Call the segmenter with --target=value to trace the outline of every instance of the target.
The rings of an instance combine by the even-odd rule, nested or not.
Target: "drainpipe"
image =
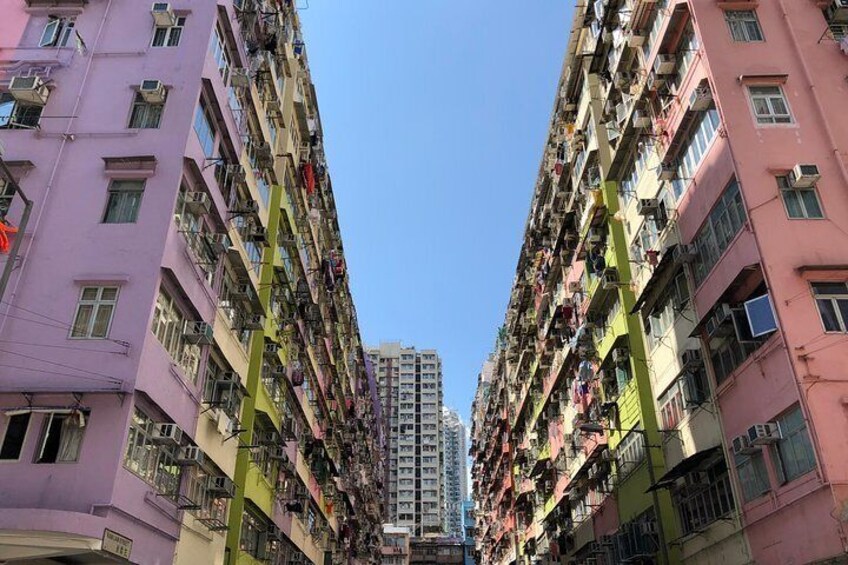
[[[55,178],[62,159],[63,152],[71,133],[73,123],[80,106],[82,97],[93,62],[94,55],[110,12],[113,0],[108,1],[94,41],[92,44],[90,54],[70,117],[61,142],[45,191],[40,208],[36,216],[30,239],[25,250],[18,275],[12,288],[12,292],[6,303],[7,304],[3,318],[0,322],[0,335],[4,329],[20,283],[23,279],[28,262],[28,255],[31,250],[50,194],[53,187]],[[20,240],[21,242],[24,235],[21,231],[16,238],[13,253],[17,254]],[[9,277],[4,273],[0,292],[5,292]],[[25,218],[28,222],[29,210],[25,209]],[[32,202],[26,206],[31,207]]]

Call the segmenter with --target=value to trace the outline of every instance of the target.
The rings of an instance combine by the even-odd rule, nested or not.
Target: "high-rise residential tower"
[[[297,12],[291,0],[174,0],[170,2],[57,0],[5,0],[0,9],[0,139],[5,147],[0,187],[3,232],[19,227],[0,263],[0,343],[0,562],[198,564],[366,562],[379,559],[381,464],[376,383],[365,362],[348,282],[332,187],[323,150],[323,132]]]
[[[848,550],[848,461],[846,457],[848,378],[848,231],[848,114],[844,109],[848,63],[848,4],[842,0],[601,0],[576,4],[570,38],[497,355],[496,373],[478,396],[474,422],[475,494],[482,513],[478,538],[485,563],[531,562],[618,563],[828,563],[845,561]]]
[[[463,512],[463,502],[467,499],[468,493],[467,462],[468,455],[467,444],[467,428],[456,411],[444,406],[442,410],[443,425],[445,512],[445,533],[450,536],[464,537],[462,520]]]
[[[387,508],[386,522],[409,528],[413,537],[419,537],[429,533],[438,533],[442,531],[444,507],[442,413],[442,370],[441,361],[436,351],[431,349],[418,350],[414,347],[404,347],[400,342],[388,342],[367,351],[375,370],[380,392],[383,420],[386,427],[386,460],[385,493]]]

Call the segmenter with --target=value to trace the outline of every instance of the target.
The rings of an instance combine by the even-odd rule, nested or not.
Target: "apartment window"
[[[225,84],[227,83],[230,72],[231,65],[229,55],[227,51],[226,44],[223,39],[221,31],[216,27],[214,30],[210,43],[210,50],[215,61],[220,74]]]
[[[0,460],[15,460],[19,459],[25,440],[31,416],[30,412],[23,414],[17,414],[6,417],[6,426],[2,442],[0,445]]]
[[[805,421],[799,405],[797,405],[777,419],[782,438],[771,448],[776,464],[776,470],[781,484],[789,482],[812,470],[816,467],[815,458]]]
[[[749,86],[748,90],[757,123],[762,125],[769,124],[787,124],[792,123],[792,119],[787,102],[782,89],[780,86],[775,85],[773,86]]]
[[[699,253],[699,257],[694,269],[694,276],[696,284],[700,284],[718,261],[747,220],[737,182],[734,178],[728,186],[694,239]]]
[[[265,543],[261,534],[267,530],[266,521],[259,510],[249,506],[243,511],[240,544],[240,549],[245,552],[254,557],[258,557],[265,554],[264,549],[262,546]]]
[[[0,129],[28,129],[37,128],[39,125],[43,108],[42,106],[22,103],[18,101],[9,93],[0,93]]]
[[[672,182],[672,190],[676,198],[680,198],[688,186],[690,181],[694,178],[702,160],[710,149],[718,131],[720,123],[719,115],[716,109],[710,107],[701,117],[696,127],[692,129],[683,143],[683,148],[677,158],[678,165],[675,177]]]
[[[154,129],[159,128],[162,114],[164,109],[164,102],[159,103],[147,102],[143,97],[141,93],[136,93],[134,99],[128,128],[141,129]]]
[[[823,325],[826,332],[839,332],[844,333],[848,332],[848,283],[844,282],[812,282],[813,292]]]
[[[686,477],[686,487],[675,492],[675,501],[679,513],[683,535],[701,531],[707,526],[731,512],[735,506],[726,465],[723,459],[698,475],[704,474],[703,478],[690,475]]]
[[[170,26],[156,27],[154,33],[151,45],[154,47],[175,47],[179,45],[180,40],[186,21],[186,17],[178,17],[177,20],[176,25]]]
[[[129,432],[127,448],[123,467],[154,487],[161,494],[174,494],[178,492],[180,477],[180,468],[176,462],[174,448],[158,445],[152,440],[155,423],[145,414],[137,408],[133,414]]]
[[[675,381],[673,385],[660,397],[659,402],[660,411],[663,428],[668,430],[676,428],[679,423],[685,415],[683,392],[678,381]]]
[[[735,461],[737,473],[742,491],[743,500],[747,502],[759,497],[770,490],[769,481],[762,452],[758,452],[750,455],[735,455]]]
[[[197,135],[203,149],[204,155],[208,158],[213,158],[214,156],[216,134],[212,124],[213,123],[202,101],[196,108],[194,118],[194,130]]]
[[[112,180],[109,186],[107,204],[103,219],[103,223],[135,223],[137,219],[144,188],[145,182],[141,180]]]
[[[49,463],[61,463],[76,462],[79,458],[85,427],[86,413],[67,414],[49,413],[45,419],[40,445],[35,462],[40,464]]]
[[[764,40],[761,28],[755,11],[751,10],[727,10],[725,13],[725,18],[728,24],[733,40],[737,42],[760,42]]]
[[[160,288],[154,312],[151,330],[175,362],[181,367],[183,371],[192,381],[196,379],[199,364],[200,352],[200,346],[186,341],[184,334],[184,330],[187,321],[173,299]]]
[[[63,47],[67,46],[71,38],[75,33],[74,27],[76,22],[73,18],[54,16],[50,15],[39,42],[39,47]]]
[[[70,338],[81,339],[103,339],[108,336],[118,295],[118,287],[110,286],[87,286],[82,288],[74,319],[74,323],[70,334]]]
[[[793,188],[789,183],[788,176],[778,176],[777,181],[788,217],[792,219],[820,219],[824,217],[817,193],[815,187],[807,188]]]
[[[622,478],[627,476],[637,467],[638,467],[645,457],[645,444],[643,434],[639,431],[631,431],[621,442],[616,450],[616,456],[619,473]]]

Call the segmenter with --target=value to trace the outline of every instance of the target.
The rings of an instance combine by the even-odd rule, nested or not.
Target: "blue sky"
[[[422,348],[436,347],[444,360],[444,403],[459,410],[467,421],[480,367],[491,349],[507,303],[570,26],[570,5],[564,0],[423,0],[298,0],[304,28],[312,76],[315,81],[352,289],[365,343],[396,340]]]

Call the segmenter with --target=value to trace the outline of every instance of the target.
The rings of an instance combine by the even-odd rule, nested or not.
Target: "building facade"
[[[476,565],[477,561],[476,539],[476,512],[474,502],[469,499],[464,501],[462,505],[463,517],[464,557],[464,565]]]
[[[414,347],[405,347],[398,342],[388,342],[367,351],[375,370],[379,386],[386,441],[386,463],[385,480],[386,520],[398,526],[409,528],[413,537],[419,537],[429,533],[440,533],[443,527],[445,492],[443,478],[443,464],[444,450],[442,430],[442,371],[441,360],[435,350],[418,350]]]
[[[492,378],[479,390],[472,423],[476,504],[492,525],[478,529],[478,545],[487,563],[570,560],[575,563],[842,563],[847,559],[844,479],[845,393],[848,382],[842,308],[847,304],[845,227],[848,216],[845,113],[839,107],[848,62],[843,49],[848,10],[841,2],[692,0],[603,0],[577,5],[556,100]]]
[[[381,565],[408,565],[411,557],[411,548],[410,544],[411,538],[409,528],[395,526],[391,524],[383,524],[382,553]]]
[[[466,444],[467,429],[457,412],[444,406],[442,409],[443,427],[445,508],[445,525],[444,530],[447,535],[458,537],[463,537],[463,504],[466,500],[468,495],[467,461],[468,451]]]
[[[4,3],[0,25],[0,139],[4,145],[2,224],[20,227],[2,263],[0,335],[4,344],[0,384],[0,495],[0,562],[100,562],[113,558],[146,564],[379,562],[382,450],[375,375],[367,368],[349,288],[331,183],[323,153],[321,123],[296,9],[290,1],[181,1],[169,3],[12,0]]]

